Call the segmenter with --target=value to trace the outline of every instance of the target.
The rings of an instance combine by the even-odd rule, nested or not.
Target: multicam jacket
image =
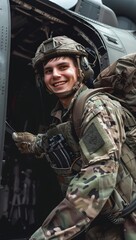
[[[134,212],[125,219],[121,217],[121,213],[124,206],[136,198],[136,185],[129,171],[125,165],[125,161],[133,163],[135,156],[126,142],[126,129],[130,130],[135,124],[132,118],[131,122],[129,113],[124,112],[119,102],[112,100],[106,95],[100,93],[87,99],[85,105],[81,120],[80,138],[78,139],[74,130],[72,119],[72,109],[77,97],[82,92],[87,90],[83,86],[75,95],[71,102],[68,110],[64,111],[58,104],[53,113],[54,119],[54,123],[46,133],[37,136],[36,148],[37,154],[45,153],[59,179],[65,195],[63,200],[50,214],[45,220],[41,227],[31,236],[30,240],[42,240],[51,239],[60,240],[73,239],[109,240],[136,239],[136,220]]]

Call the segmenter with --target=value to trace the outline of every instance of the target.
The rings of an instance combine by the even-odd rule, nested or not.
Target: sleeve
[[[121,154],[122,145],[126,138],[124,128],[124,123],[123,121],[124,117],[121,105],[116,101],[112,100],[107,96],[102,94],[102,95],[95,96],[86,102],[84,112],[82,116],[81,122],[81,126],[80,137],[79,142],[83,157],[85,159],[86,165],[76,177],[72,179],[67,192],[67,199],[74,205],[77,210],[84,212],[88,216],[91,222],[100,213],[103,207],[111,195],[116,186],[117,177],[119,165],[119,161]],[[89,200],[94,197],[93,201]]]
[[[121,147],[125,137],[125,133],[123,129],[123,119],[120,105],[115,101],[111,101],[107,96],[104,95],[100,96],[96,96],[86,102],[84,112],[81,121],[81,133],[79,142],[83,158],[84,158],[86,163],[79,173],[74,177],[70,183],[66,194],[66,198],[56,207],[46,219],[43,224],[34,234],[31,238],[31,240],[41,240],[51,239],[60,240],[73,239],[73,237],[79,234],[86,229],[102,210],[113,191],[116,185],[116,181],[119,167],[118,160],[121,153]]]
[[[34,146],[33,147],[34,150],[33,151],[36,157],[38,158],[42,158],[46,153],[46,147],[45,149],[44,144],[47,140],[47,134],[46,133],[44,134],[37,134]]]

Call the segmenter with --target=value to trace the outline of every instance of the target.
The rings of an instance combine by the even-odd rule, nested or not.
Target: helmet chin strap
[[[84,74],[82,70],[81,71],[80,58],[78,55],[76,57],[77,61],[78,75],[78,81],[81,82],[82,82],[84,78]]]

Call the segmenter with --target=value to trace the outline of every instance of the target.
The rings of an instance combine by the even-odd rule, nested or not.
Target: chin
[[[72,90],[74,89],[68,91],[57,93],[54,94],[60,98],[66,98],[70,96],[74,95],[75,91]]]

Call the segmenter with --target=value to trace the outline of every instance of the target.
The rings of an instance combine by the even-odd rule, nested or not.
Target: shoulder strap
[[[73,109],[73,121],[75,130],[78,137],[79,139],[80,135],[80,130],[82,114],[84,109],[84,105],[87,99],[91,97],[92,96],[97,95],[103,92],[108,93],[112,93],[113,89],[114,88],[108,87],[104,87],[100,88],[92,89],[87,89],[79,94],[76,100],[75,101]]]

